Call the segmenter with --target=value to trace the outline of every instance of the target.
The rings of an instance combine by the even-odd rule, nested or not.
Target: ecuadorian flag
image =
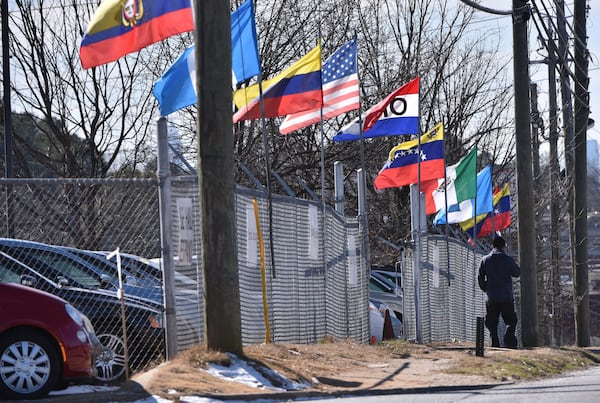
[[[320,108],[323,104],[321,81],[321,48],[319,43],[318,45],[287,69],[274,78],[262,82],[264,110],[264,117],[269,118],[288,115],[293,113]],[[239,109],[233,116],[233,123],[240,121],[261,118],[259,83],[236,91],[233,95],[234,102]]]
[[[114,61],[123,56],[140,50],[170,36],[194,30],[193,14],[190,0],[103,0],[94,14],[82,39],[80,47],[80,60],[84,69],[99,66]]]

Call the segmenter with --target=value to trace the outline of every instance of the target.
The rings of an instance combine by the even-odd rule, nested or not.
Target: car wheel
[[[61,363],[56,346],[48,337],[31,331],[21,331],[17,333],[10,333],[0,339],[0,396],[19,399],[28,399],[46,396],[54,387],[58,381],[61,371]]]
[[[111,334],[102,334],[97,336],[102,345],[101,351],[96,358],[96,366],[97,372],[96,379],[102,382],[106,382],[110,383],[120,381],[124,376],[126,367],[125,358],[125,348],[123,340],[121,337]]]

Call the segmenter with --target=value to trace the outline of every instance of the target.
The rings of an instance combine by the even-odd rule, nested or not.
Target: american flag
[[[359,97],[359,85],[357,71],[356,51],[357,53],[356,38],[341,47],[333,54],[329,57],[323,66],[322,73],[323,105],[323,120],[329,119],[351,110],[360,108]],[[281,125],[279,130],[283,134],[287,134],[291,132],[321,121],[321,109],[311,110],[288,115]]]

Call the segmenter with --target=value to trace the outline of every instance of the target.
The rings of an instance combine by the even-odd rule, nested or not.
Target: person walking
[[[513,258],[505,253],[504,249],[506,245],[504,238],[498,236],[493,239],[492,244],[493,248],[488,254],[481,259],[478,274],[478,283],[481,290],[487,294],[485,324],[490,333],[492,343],[492,347],[500,347],[498,332],[498,324],[500,314],[507,327],[504,336],[504,346],[511,348],[517,348],[517,339],[515,334],[517,321],[517,316],[514,305],[514,299],[512,278],[518,278],[521,272],[520,267]]]

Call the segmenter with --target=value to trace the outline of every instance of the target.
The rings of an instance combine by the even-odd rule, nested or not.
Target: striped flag
[[[505,183],[502,189],[497,189],[493,197],[494,210],[490,213],[478,215],[476,221],[476,228],[474,231],[474,219],[472,218],[464,222],[460,223],[461,228],[468,234],[471,239],[475,239],[475,233],[477,238],[479,238],[504,229],[508,228],[511,223],[510,194],[510,187],[509,183]]]
[[[423,181],[427,181],[439,178],[444,176],[444,134],[443,125],[440,123],[423,135],[418,139],[405,141],[396,146],[390,151],[388,160],[380,171],[374,182],[375,188],[378,190],[405,186]]]
[[[156,0],[105,0],[100,3],[89,24],[80,44],[80,60],[84,69],[95,67],[114,61],[125,55],[138,51],[152,44],[174,35],[194,30],[194,24],[191,0],[172,0],[168,1]]]
[[[320,43],[291,66],[275,77],[260,83],[264,91],[261,98],[259,92],[259,83],[241,89],[234,92],[233,99],[239,109],[233,116],[233,124],[243,120],[247,120],[285,116],[289,114],[322,107],[321,68],[321,49]],[[261,102],[264,106],[264,117],[261,109]]]
[[[359,84],[357,72],[357,59],[356,61],[357,48],[356,39],[346,43],[327,59],[323,66],[322,72],[323,106],[322,110],[323,120],[329,119],[351,110],[360,108],[359,97]],[[280,130],[281,134],[287,134],[321,121],[321,109],[311,110],[288,115],[280,126]]]
[[[420,78],[417,77],[396,90],[380,102],[372,107],[364,114],[362,119],[363,123],[362,132],[363,138],[370,138],[386,136],[419,134],[419,86]],[[361,132],[360,121],[358,117],[345,126],[334,136],[333,140],[337,142],[342,141],[346,141],[359,140]]]

